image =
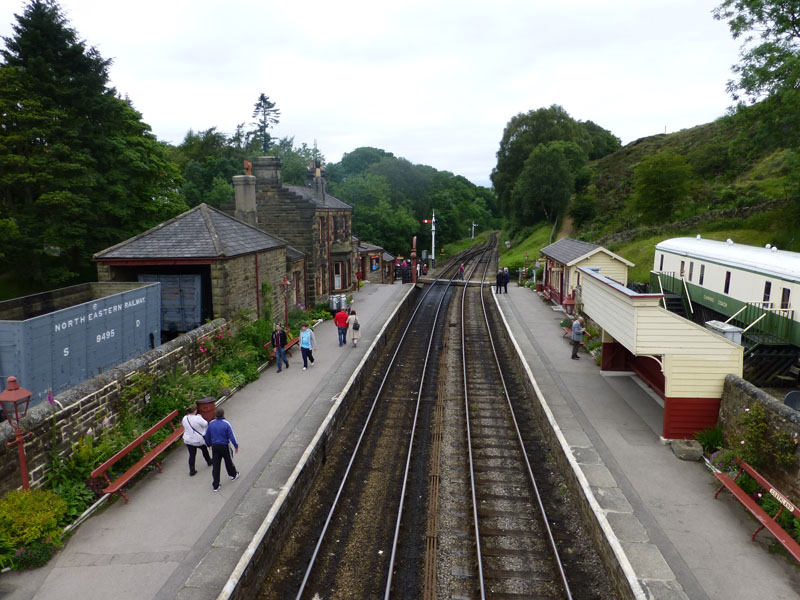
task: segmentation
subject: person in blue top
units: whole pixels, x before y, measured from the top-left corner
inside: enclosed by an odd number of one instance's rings
[[[227,473],[232,481],[236,480],[239,476],[232,458],[230,444],[234,445],[235,451],[238,455],[239,447],[230,424],[224,417],[224,408],[216,408],[216,419],[210,422],[204,437],[206,444],[212,448],[212,488],[216,493],[220,488],[220,475],[221,461],[225,461]]]
[[[309,329],[307,323],[302,323],[300,333],[300,347],[304,365],[302,370],[306,370],[308,366],[308,360],[313,365],[315,361],[312,352],[316,347],[317,343],[313,330]]]

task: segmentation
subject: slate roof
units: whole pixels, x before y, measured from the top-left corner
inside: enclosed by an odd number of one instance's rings
[[[286,249],[287,258],[292,261],[305,257],[304,253],[287,244]]]
[[[316,203],[320,207],[332,209],[347,209],[352,210],[353,207],[340,200],[330,194],[326,193],[324,203],[320,198],[316,197],[312,188],[306,186],[288,185],[283,185],[283,187],[301,196],[307,200],[310,200]]]
[[[383,261],[389,262],[393,262],[396,258],[390,254],[389,253],[384,251],[382,257]]]
[[[383,251],[383,248],[379,246],[360,241],[359,240],[358,247],[358,252],[378,252]]]
[[[590,253],[601,246],[598,245],[569,238],[564,238],[549,245],[541,250],[542,254],[551,258],[558,262],[566,265]]]
[[[598,252],[602,252],[620,261],[629,266],[635,266],[631,262],[599,245],[568,238],[564,238],[554,243],[549,245],[541,250],[542,254],[564,265],[570,266],[579,260]]]
[[[288,246],[286,242],[205,204],[201,204],[184,213],[134,237],[94,254],[94,260],[115,259],[133,259],[228,258],[240,255]]]

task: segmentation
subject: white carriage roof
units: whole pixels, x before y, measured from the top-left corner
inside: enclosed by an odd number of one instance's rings
[[[755,272],[764,274],[786,280],[800,282],[800,253],[763,247],[694,238],[673,238],[661,242],[656,245],[656,250],[663,251]]]

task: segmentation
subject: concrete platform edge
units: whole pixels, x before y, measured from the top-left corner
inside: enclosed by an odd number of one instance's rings
[[[375,338],[355,370],[341,391],[334,398],[331,408],[312,439],[309,443],[291,474],[250,543],[241,557],[228,580],[219,594],[216,600],[229,600],[235,596],[240,586],[269,533],[278,516],[286,509],[287,502],[300,478],[318,450],[320,443],[328,433],[330,427],[341,407],[343,401],[351,390],[369,361],[378,345],[383,343],[387,329],[392,325],[401,309],[406,305],[417,286],[411,286],[399,301]]]
[[[526,373],[529,382],[556,438],[585,499],[589,506],[605,539],[617,562],[618,566],[627,582],[635,600],[646,600],[647,598],[634,569],[617,536],[614,532],[608,519],[591,488],[587,478],[577,461],[539,386],[516,338],[496,295],[492,293],[494,302],[502,319],[506,334],[509,338],[517,354],[517,358]]]

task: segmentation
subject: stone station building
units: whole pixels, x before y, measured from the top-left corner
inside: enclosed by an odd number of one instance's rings
[[[284,300],[280,283],[288,272],[294,284],[289,290],[291,300],[298,301],[295,295],[300,288],[301,275],[305,269],[304,255],[280,239],[205,204],[202,204],[162,224],[96,254],[98,281],[160,281],[162,289],[162,331],[170,338],[176,333],[189,331],[209,319],[224,318],[229,321],[242,312],[250,313],[252,318],[264,314],[264,307],[269,303],[275,316],[284,314]]]
[[[264,231],[275,232],[306,256],[305,271],[305,290],[299,290],[300,271],[292,269],[292,281],[296,302],[311,306],[326,301],[328,294],[342,293],[353,290],[356,279],[355,266],[356,248],[351,238],[352,207],[327,193],[325,176],[318,163],[309,172],[306,186],[283,185],[281,178],[281,160],[275,157],[258,157],[253,163],[253,174],[233,176],[235,196],[233,205],[223,205],[222,210]]]

